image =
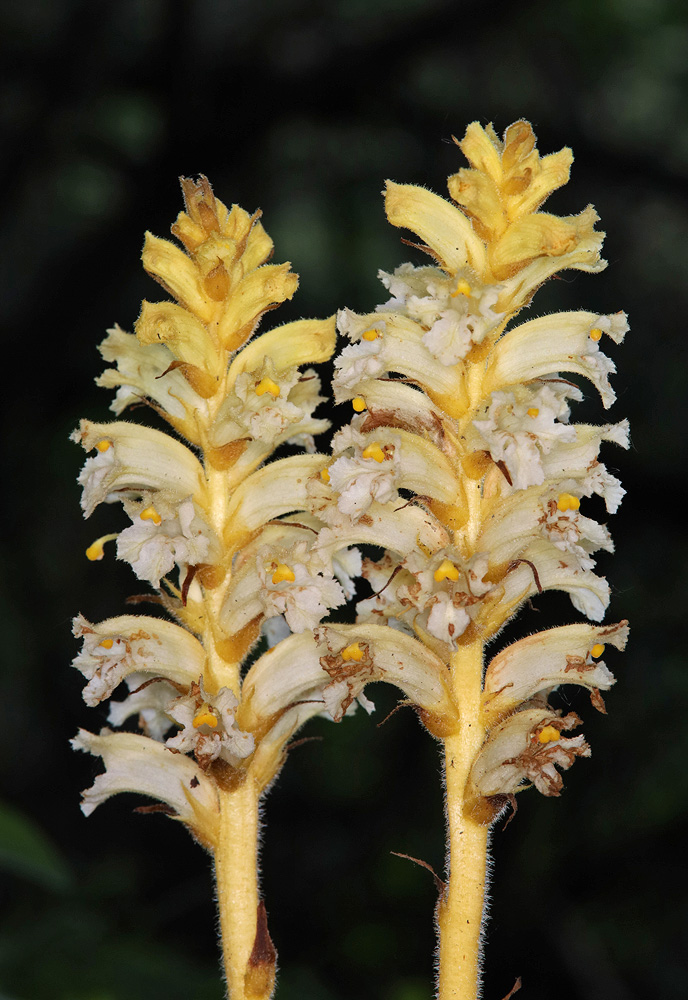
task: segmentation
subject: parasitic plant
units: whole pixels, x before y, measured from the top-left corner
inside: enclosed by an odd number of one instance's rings
[[[132,524],[93,543],[87,557],[99,560],[111,539],[168,617],[126,615],[93,625],[79,615],[74,627],[84,646],[74,663],[87,679],[84,700],[96,706],[124,682],[130,693],[110,706],[109,722],[116,727],[136,717],[141,732],[80,732],[73,744],[102,757],[107,769],[83,795],[85,814],[120,790],[156,797],[214,856],[228,991],[231,1000],[268,1000],[274,988],[275,958],[256,876],[260,798],[283,764],[290,738],[307,719],[321,712],[337,722],[358,705],[373,710],[362,689],[376,679],[396,684],[444,749],[448,868],[437,908],[439,1000],[475,1000],[480,990],[480,959],[490,827],[520,791],[533,785],[545,795],[559,795],[563,770],[589,751],[575,713],[550,707],[547,695],[562,683],[583,685],[597,709],[614,679],[601,658],[606,645],[625,647],[627,624],[600,625],[610,598],[608,583],[594,572],[593,552],[613,549],[607,528],[579,510],[596,493],[614,513],[624,492],[597,456],[604,441],[628,447],[628,425],[569,423],[570,407],[583,393],[567,375],[590,380],[607,408],[615,399],[607,377],[615,366],[599,349],[603,335],[619,343],[628,329],[624,313],[564,312],[513,324],[543,282],[567,268],[596,272],[604,268],[594,209],[564,219],[538,210],[547,197],[569,179],[570,149],[540,158],[530,125],[518,121],[499,140],[492,128],[471,124],[459,146],[471,165],[449,178],[450,203],[420,187],[387,183],[388,221],[416,235],[433,262],[379,274],[391,297],[370,314],[341,310],[337,328],[350,342],[335,360],[334,398],[352,403],[354,419],[334,434],[331,456],[314,452],[313,436],[329,426],[312,415],[321,398],[316,371],[301,366],[325,361],[334,353],[335,319],[297,321],[253,337],[262,315],[293,295],[297,282],[288,265],[266,264],[273,247],[258,218],[216,201],[206,179],[181,181],[186,207],[171,230],[184,247],[147,235],[143,267],[177,300],[144,304],[133,335],[113,328],[99,350],[110,366],[97,381],[115,390],[114,413],[145,400],[176,434],[124,421],[82,424],[74,437],[92,454],[80,475],[86,517],[100,502],[121,502]],[[567,591],[575,609],[590,620],[549,629],[508,645],[485,663],[485,648],[531,597],[547,590]],[[358,602],[356,624],[322,623],[328,612],[354,598],[356,575],[366,580],[370,594]],[[285,441],[303,450],[263,465]]]
[[[489,829],[516,793],[532,785],[546,795],[559,795],[563,770],[591,750],[581,735],[568,735],[582,720],[549,707],[547,694],[558,685],[572,683],[588,687],[594,705],[604,711],[601,692],[615,681],[601,658],[606,644],[624,648],[628,626],[577,623],[544,631],[509,645],[485,664],[485,648],[531,596],[553,589],[568,592],[575,609],[599,624],[609,601],[609,585],[593,571],[595,550],[613,548],[607,528],[580,512],[581,500],[597,493],[614,513],[624,492],[597,457],[604,440],[628,447],[627,422],[599,426],[569,423],[569,402],[582,399],[581,390],[561,372],[590,380],[607,408],[615,399],[607,378],[615,366],[599,349],[602,336],[620,343],[628,327],[624,313],[562,312],[512,325],[544,280],[567,268],[596,272],[603,268],[594,209],[564,219],[538,210],[550,193],[567,182],[572,158],[570,149],[540,158],[530,124],[522,121],[508,127],[503,140],[474,122],[458,145],[470,164],[447,181],[453,204],[420,187],[387,183],[385,195],[389,222],[416,235],[433,263],[422,267],[405,264],[379,276],[391,297],[371,314],[339,313],[338,327],[351,341],[335,361],[334,391],[337,401],[351,400],[355,416],[333,439],[334,460],[325,474],[333,494],[331,511],[321,514],[342,543],[373,542],[385,550],[380,558],[364,560],[363,573],[374,593],[358,603],[358,623],[347,634],[347,642],[358,637],[362,663],[383,643],[397,648],[402,664],[420,660],[452,702],[450,713],[414,700],[427,727],[444,745],[447,835],[447,879],[437,907],[439,1000],[472,1000],[478,994]]]
[[[216,200],[206,179],[181,181],[186,207],[171,229],[184,248],[147,234],[143,252],[144,269],[177,301],[144,302],[133,335],[114,327],[99,348],[105,360],[115,364],[98,377],[98,385],[118,390],[111,408],[118,418],[130,405],[146,401],[177,434],[121,420],[103,424],[83,420],[73,438],[91,452],[80,475],[83,513],[88,517],[99,503],[121,502],[132,523],[122,531],[96,540],[86,552],[90,560],[102,559],[106,543],[117,538],[117,556],[159,592],[156,600],[172,618],[125,615],[94,624],[79,615],[73,629],[84,645],[74,664],[88,679],[83,699],[94,707],[124,682],[129,696],[110,703],[109,722],[116,727],[135,717],[142,732],[79,732],[73,746],[101,756],[107,769],[84,794],[82,808],[86,815],[116,792],[135,791],[155,798],[213,854],[227,983],[232,1000],[259,1000],[272,994],[275,959],[256,877],[260,797],[280,768],[290,736],[307,718],[325,709],[318,688],[331,679],[321,671],[298,700],[284,695],[282,678],[298,658],[301,633],[310,630],[352,591],[348,568],[358,569],[357,553],[313,551],[320,523],[308,513],[308,483],[327,463],[315,450],[312,438],[330,425],[312,414],[321,401],[319,376],[305,365],[329,359],[336,345],[334,319],[294,321],[249,340],[264,313],[294,295],[298,280],[287,265],[267,264],[274,248],[258,217]],[[270,649],[256,661],[242,683],[240,668],[263,631]],[[284,441],[299,446],[299,453],[260,467]],[[298,518],[279,519],[297,510]]]

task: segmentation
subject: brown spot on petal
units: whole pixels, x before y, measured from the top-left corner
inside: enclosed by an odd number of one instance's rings
[[[140,814],[148,814],[161,813],[173,817],[177,815],[176,811],[171,807],[163,803],[154,804],[145,806],[141,806],[134,808],[133,812]]]
[[[595,669],[596,664],[586,662],[585,658],[577,655],[566,655],[566,662],[565,673],[573,671],[580,673]]]
[[[607,714],[605,703],[600,691],[598,688],[593,688],[590,693],[590,699],[593,707],[603,714]]]

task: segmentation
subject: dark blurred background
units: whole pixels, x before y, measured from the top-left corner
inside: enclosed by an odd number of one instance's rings
[[[634,449],[605,455],[621,473],[630,497],[612,523],[619,555],[600,560],[615,589],[609,620],[632,619],[630,651],[607,658],[619,679],[603,718],[575,691],[566,701],[582,713],[595,755],[571,769],[560,801],[526,793],[513,823],[494,834],[494,884],[487,940],[486,999],[501,1000],[521,974],[524,999],[625,1000],[684,995],[687,971],[680,953],[686,918],[686,799],[688,795],[688,674],[681,636],[688,596],[684,446],[687,296],[688,16],[681,0],[575,0],[505,3],[434,0],[118,0],[24,0],[0,5],[1,59],[3,311],[3,474],[10,505],[3,519],[0,863],[2,876],[0,1000],[221,1000],[210,862],[183,830],[163,817],[134,815],[134,797],[113,799],[86,821],[78,810],[78,791],[91,783],[98,764],[67,747],[78,725],[97,730],[106,714],[83,707],[69,621],[78,610],[94,620],[123,612],[125,595],[142,590],[125,565],[86,562],[82,550],[114,522],[111,507],[82,523],[75,480],[83,455],[66,439],[80,416],[108,420],[109,395],[92,384],[103,367],[95,347],[114,320],[131,329],[143,297],[160,297],[138,262],[144,229],[165,236],[181,205],[177,176],[205,172],[223,200],[262,210],[279,261],[292,260],[302,288],[269,322],[329,314],[345,304],[364,312],[385,299],[375,273],[415,257],[385,220],[380,192],[384,178],[426,184],[440,193],[464,159],[450,140],[475,119],[502,129],[521,116],[533,122],[543,154],[570,144],[576,155],[571,184],[547,204],[561,215],[595,204],[602,218],[610,269],[598,277],[568,273],[538,294],[532,313],[569,308],[629,311],[633,328],[625,346],[610,350],[620,368],[611,418],[632,417]],[[389,853],[407,852],[443,870],[443,823],[437,747],[408,711],[375,728],[397,701],[394,690],[375,687],[376,716],[359,715],[337,726],[316,719],[304,733],[326,738],[295,749],[267,804],[262,870],[272,934],[280,954],[279,1000],[425,1000],[432,995],[434,882],[428,872]],[[578,617],[566,601],[546,594],[512,631],[513,636]],[[604,420],[597,402],[584,413]]]

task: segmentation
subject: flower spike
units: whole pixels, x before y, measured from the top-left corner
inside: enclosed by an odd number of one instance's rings
[[[329,459],[315,452],[314,437],[330,427],[313,413],[322,401],[317,373],[303,366],[327,360],[335,348],[335,319],[297,321],[256,335],[263,314],[292,296],[298,283],[288,264],[266,264],[273,246],[256,215],[222,205],[204,177],[182,180],[185,208],[172,228],[182,247],[147,233],[143,254],[144,268],[176,301],[144,302],[133,334],[113,327],[99,350],[109,366],[97,382],[117,392],[111,408],[119,419],[106,424],[83,420],[73,437],[89,454],[79,478],[85,517],[101,503],[121,503],[132,523],[119,533],[102,536],[86,551],[90,561],[100,561],[106,541],[117,539],[116,555],[159,592],[159,601],[177,621],[126,614],[95,624],[78,615],[73,631],[84,643],[73,664],[85,677],[84,699],[91,707],[111,697],[108,721],[116,728],[136,718],[141,733],[104,730],[98,735],[81,730],[72,745],[101,757],[106,769],[83,794],[82,809],[86,815],[119,791],[137,792],[160,801],[162,809],[187,826],[214,856],[227,980],[232,1000],[268,1000],[274,979],[274,950],[267,975],[256,978],[252,963],[257,938],[267,934],[265,912],[259,903],[257,864],[259,798],[284,762],[286,744],[310,714],[285,704],[256,712],[252,707],[256,684],[243,694],[241,663],[263,633],[275,647],[260,675],[271,692],[283,672],[300,671],[300,639],[314,647],[313,629],[354,590],[349,573],[361,572],[356,550],[317,545],[326,526],[317,516],[322,500],[312,485]],[[126,409],[144,398],[183,440],[124,419]],[[260,467],[286,441],[308,452]],[[332,683],[316,662],[318,691]],[[329,698],[331,717],[338,718],[342,697]],[[287,512],[297,518],[295,525],[274,520]],[[317,711],[323,711],[324,697],[316,695]]]
[[[564,312],[517,323],[516,316],[546,279],[567,268],[598,272],[605,267],[593,208],[565,218],[541,211],[545,199],[568,180],[573,157],[569,148],[541,157],[530,124],[519,120],[499,138],[492,127],[472,123],[457,145],[470,163],[448,179],[450,202],[421,187],[387,182],[384,201],[390,224],[412,232],[431,261],[418,266],[407,263],[379,276],[390,296],[374,312],[358,316],[347,308],[338,313],[338,331],[350,341],[335,360],[334,398],[353,401],[354,416],[333,438],[334,463],[328,466],[331,508],[317,514],[328,523],[327,547],[365,542],[363,520],[375,511],[376,543],[387,547],[380,559],[363,559],[362,572],[372,592],[358,603],[358,621],[347,642],[374,628],[378,646],[387,630],[390,649],[409,641],[428,650],[447,689],[451,710],[438,700],[431,730],[444,741],[449,838],[448,883],[439,905],[439,999],[476,998],[479,988],[479,935],[483,914],[488,829],[507,801],[531,785],[547,796],[561,793],[563,771],[591,750],[582,736],[565,735],[581,721],[548,706],[548,693],[569,682],[588,688],[594,706],[604,712],[602,695],[615,681],[601,656],[606,646],[624,648],[628,625],[571,624],[523,639],[497,653],[484,671],[484,648],[529,599],[554,589],[567,592],[575,609],[600,624],[609,602],[609,585],[595,570],[595,552],[614,549],[608,529],[589,516],[585,498],[601,494],[610,512],[616,511],[624,490],[597,457],[604,440],[629,447],[626,422],[598,427],[571,422],[571,406],[584,395],[577,381],[591,382],[607,409],[616,399],[609,380],[616,367],[601,349],[606,338],[619,345],[628,329],[625,313]],[[405,537],[422,509],[426,541],[409,545],[395,540]],[[341,666],[341,676],[360,677],[360,670]]]

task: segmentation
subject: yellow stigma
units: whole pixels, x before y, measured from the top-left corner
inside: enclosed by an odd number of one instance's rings
[[[114,642],[112,638],[107,638],[102,640],[99,645],[104,648],[108,650],[112,648]]]
[[[104,555],[104,544],[109,541],[116,539],[119,535],[116,533],[112,533],[101,537],[97,539],[87,548],[85,553],[88,560],[91,561],[99,561],[103,559]]]
[[[283,581],[294,582],[295,578],[295,574],[287,564],[278,564],[272,576],[272,583],[277,584],[283,582]]]
[[[457,284],[455,291],[451,293],[451,297],[456,297],[460,295],[463,295],[467,297],[471,296],[471,288],[468,282],[464,279],[460,279]]]
[[[203,705],[194,718],[192,723],[194,728],[198,728],[204,724],[209,726],[212,728],[216,728],[218,724],[218,718],[210,709],[208,705]]]
[[[95,445],[96,449],[101,453],[107,451],[111,446],[111,442],[106,439],[102,439]]]
[[[152,505],[144,509],[139,515],[141,520],[151,520],[156,526],[161,524],[162,519],[161,517]]]
[[[542,729],[538,736],[538,741],[543,744],[550,742],[556,741],[560,739],[560,733],[555,727],[548,725]]]
[[[593,341],[600,341],[602,334],[602,330],[599,328],[592,328],[589,335]]]
[[[362,339],[369,341],[373,341],[381,337],[381,331],[372,327],[371,329],[367,330],[362,333]]]
[[[557,502],[557,508],[560,512],[564,512],[568,510],[578,510],[580,507],[580,500],[576,497],[568,493],[561,493]]]
[[[280,397],[280,388],[272,379],[265,377],[255,386],[255,392],[257,396],[261,396],[269,392],[274,398]]]
[[[363,412],[366,408],[366,404],[364,398],[361,396],[356,396],[352,401],[353,409],[357,412]]]
[[[527,415],[532,418],[536,418],[539,414],[539,408],[535,407],[530,407],[527,411]]]
[[[445,558],[434,573],[434,578],[436,582],[441,582],[447,579],[456,582],[459,578],[459,570],[450,560]]]
[[[323,468],[320,473],[320,476],[323,482],[328,483],[330,482],[330,476],[329,472],[327,468]]]
[[[367,459],[371,458],[381,464],[385,459],[385,455],[379,443],[377,442],[373,442],[365,448],[362,453],[362,458]]]
[[[590,652],[592,657],[599,658],[603,653],[605,648],[604,644],[596,643],[592,648]]]
[[[364,654],[360,647],[359,643],[355,642],[342,649],[340,654],[343,660],[352,660],[357,662],[362,660]]]

